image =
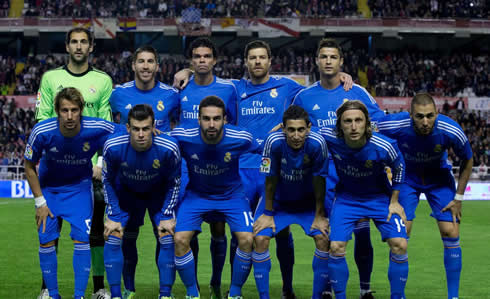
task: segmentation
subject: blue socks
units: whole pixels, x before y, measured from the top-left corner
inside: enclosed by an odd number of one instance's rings
[[[59,294],[57,278],[57,257],[55,249],[55,246],[45,247],[39,246],[39,257],[42,274],[45,283],[51,297],[58,298]]]
[[[293,278],[293,266],[295,261],[294,254],[294,244],[293,237],[290,231],[287,238],[281,238],[276,236],[276,253],[280,266],[281,273],[283,282],[283,291],[288,292],[292,292],[293,290],[292,284]]]
[[[104,264],[106,269],[107,279],[110,286],[110,290],[112,297],[122,297],[121,290],[121,278],[123,266],[123,255],[121,247],[121,239],[117,237],[111,235],[105,243],[104,250]]]
[[[83,297],[85,293],[87,287],[88,281],[90,275],[91,261],[91,256],[90,247],[89,243],[74,243],[73,264],[74,273],[75,279],[75,289],[74,294],[76,299],[78,296]]]
[[[390,282],[391,292],[391,299],[404,299],[405,297],[404,291],[408,275],[409,268],[408,263],[408,254],[403,254],[399,255],[397,254],[393,254],[390,250],[390,259],[388,271],[388,277]]]
[[[268,249],[266,252],[260,253],[253,251],[252,256],[253,265],[254,271],[254,275],[256,283],[257,290],[258,290],[260,299],[269,299],[269,275],[271,268],[271,261],[269,251]]]
[[[459,289],[460,277],[462,266],[462,253],[459,241],[459,237],[455,238],[442,238],[443,243],[444,247],[444,264],[446,272],[447,285],[448,293],[448,298],[459,298]]]
[[[135,292],[135,272],[138,261],[138,256],[136,244],[137,239],[139,232],[139,228],[134,231],[125,231],[122,242],[122,250],[124,258],[123,269],[123,277],[125,289],[131,291]]]
[[[323,291],[330,291],[331,287],[329,279],[328,272],[329,253],[316,249],[314,254],[312,266],[314,275],[313,284],[313,299],[321,299]]]
[[[187,289],[187,296],[195,297],[199,296],[196,279],[195,266],[194,256],[191,249],[187,253],[182,256],[175,256],[175,264],[177,271],[178,271],[182,281]]]
[[[331,254],[328,263],[328,272],[330,279],[331,285],[334,290],[336,299],[346,299],[346,289],[347,283],[349,276],[349,272],[345,257],[345,253],[335,255]]]
[[[211,237],[210,249],[212,261],[212,275],[210,285],[215,286],[220,286],[221,284],[222,273],[226,258],[227,244],[227,240],[226,235],[218,238]]]
[[[173,284],[175,280],[176,275],[175,271],[174,252],[174,248],[175,244],[172,235],[167,235],[159,238],[159,245],[160,251],[158,255],[158,264],[160,280],[160,296],[170,297]]]
[[[365,221],[363,222],[358,222],[354,230],[355,237],[354,252],[354,256],[359,272],[360,285],[360,289],[366,291],[370,290],[370,285],[371,275],[373,267],[373,248],[371,243],[370,234],[370,221]]]
[[[237,249],[234,262],[233,269],[232,279],[230,287],[229,297],[241,296],[241,289],[243,285],[246,281],[250,272],[251,268],[252,261],[251,259],[252,253],[242,252],[239,247]]]

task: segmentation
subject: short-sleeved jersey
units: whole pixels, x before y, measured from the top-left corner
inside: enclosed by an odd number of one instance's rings
[[[270,76],[269,80],[263,84],[254,85],[250,80],[232,80],[236,87],[239,98],[238,103],[238,115],[237,126],[247,129],[253,136],[259,144],[262,144],[267,137],[269,133],[274,127],[282,122],[282,117],[284,112],[291,104],[296,94],[304,88],[304,87],[292,79],[274,76]],[[260,168],[260,154],[254,155],[247,154],[242,157],[240,168]]]
[[[120,214],[119,201],[119,197],[129,190],[135,193],[145,193],[155,195],[160,194],[164,203],[162,210],[164,217],[168,218],[172,218],[174,208],[177,202],[180,189],[181,159],[180,153],[176,139],[164,134],[154,137],[152,145],[148,150],[141,152],[136,151],[131,145],[129,134],[116,134],[106,141],[103,152],[104,162],[103,172],[102,170],[106,202],[109,204],[108,214],[115,217]]]
[[[435,121],[434,128],[431,134],[427,136],[420,136],[415,132],[413,121],[407,111],[400,113],[387,115],[378,123],[378,127],[381,133],[398,141],[398,144],[403,155],[407,167],[406,171],[407,183],[418,185],[429,185],[433,184],[446,183],[451,167],[447,162],[447,151],[450,147],[461,160],[469,160],[472,156],[472,151],[471,146],[461,127],[453,120],[443,115],[438,115]]]
[[[203,86],[195,84],[194,77],[192,77],[185,89],[180,92],[179,127],[190,128],[198,126],[198,108],[200,103],[205,97],[213,95],[217,96],[223,100],[225,105],[227,122],[235,125],[237,117],[237,102],[238,98],[236,89],[231,81],[214,76],[213,82],[211,84]]]
[[[310,209],[315,207],[315,200],[313,188],[313,176],[321,176],[326,177],[328,173],[328,163],[327,146],[323,137],[319,134],[311,131],[306,137],[304,146],[298,150],[292,149],[287,143],[285,133],[281,131],[270,134],[265,141],[260,171],[266,176],[273,176],[278,178],[274,200],[275,207],[279,206],[288,209]]]
[[[187,129],[181,128],[176,128],[170,134],[177,139],[180,147],[181,153],[187,164],[189,179],[187,190],[190,190],[205,198],[215,200],[225,200],[231,198],[236,192],[243,192],[243,189],[239,172],[239,159],[244,153],[258,150],[258,145],[253,138],[251,134],[244,130],[233,125],[225,124],[222,140],[217,144],[207,144],[202,139],[199,127]]]
[[[83,180],[92,178],[92,164],[91,159],[97,151],[101,149],[105,141],[116,129],[114,124],[98,118],[88,117],[82,117],[81,122],[81,128],[79,134],[73,137],[64,137],[59,130],[59,122],[57,118],[51,118],[35,125],[26,145],[24,158],[36,164],[40,159],[39,174],[39,179],[42,188],[66,186],[77,184]]]
[[[325,127],[335,127],[336,121],[337,121],[336,110],[342,105],[345,100],[359,100],[366,105],[371,119],[374,122],[383,117],[384,113],[379,107],[374,98],[360,85],[354,84],[351,90],[345,91],[342,84],[332,90],[328,90],[322,87],[319,81],[297,94],[293,104],[304,108],[308,113],[313,126],[322,128]]]
[[[402,156],[395,141],[375,132],[362,148],[357,149],[353,149],[347,146],[343,138],[338,138],[335,133],[331,128],[322,128],[320,132],[327,142],[330,154],[333,158],[338,176],[339,176],[339,182],[336,187],[336,192],[348,194],[368,200],[372,198],[377,198],[381,195],[391,195],[392,189],[399,190],[399,185],[404,182],[405,164]],[[387,166],[391,168],[393,173],[392,186],[388,180],[385,170]]]
[[[147,91],[138,89],[134,80],[117,86],[113,91],[110,100],[111,107],[113,114],[120,113],[120,123],[125,125],[128,121],[128,113],[133,106],[139,104],[147,104],[152,106],[155,116],[155,124],[157,129],[166,132],[171,130],[170,123],[171,117],[177,117],[176,113],[177,113],[179,102],[179,94],[177,90],[163,83],[156,81],[153,89]]]
[[[109,100],[112,90],[112,79],[104,72],[91,67],[85,72],[80,74],[75,74],[69,71],[66,65],[46,72],[43,75],[37,97],[36,110],[36,119],[40,121],[57,116],[54,107],[54,98],[58,92],[67,87],[75,87],[80,91],[84,99],[85,105],[83,112],[84,116],[96,117],[111,121],[112,115]]]

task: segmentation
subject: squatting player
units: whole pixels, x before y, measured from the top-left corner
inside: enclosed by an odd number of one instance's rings
[[[108,281],[110,285],[112,298],[121,298],[121,277],[123,265],[123,252],[121,246],[123,230],[138,231],[139,226],[143,225],[146,211],[148,209],[153,226],[157,227],[160,246],[158,257],[158,265],[160,276],[160,299],[171,299],[171,289],[175,279],[174,252],[173,234],[175,225],[174,209],[179,197],[181,166],[181,158],[177,143],[172,137],[165,135],[153,137],[154,123],[154,114],[150,105],[146,104],[137,104],[128,112],[127,134],[119,134],[107,140],[104,147],[104,157],[103,180],[106,200],[108,204],[104,235],[107,239],[104,250],[104,257]]]
[[[239,160],[241,155],[246,152],[258,150],[258,146],[250,133],[225,123],[225,106],[222,100],[215,96],[208,96],[202,100],[199,106],[199,127],[186,129],[178,127],[172,131],[172,135],[179,141],[182,157],[186,160],[189,171],[189,182],[185,191],[185,195],[178,209],[175,238],[175,259],[176,267],[187,290],[187,298],[199,298],[195,274],[195,262],[189,245],[195,231],[201,231],[201,225],[205,217],[211,213],[218,213],[222,215],[238,239],[238,248],[235,257],[229,298],[241,298],[241,289],[249,274],[251,266],[251,255],[253,239],[252,232],[253,219],[250,207],[245,198],[239,174]]]
[[[112,91],[112,80],[107,74],[90,66],[88,62],[89,55],[93,51],[94,41],[92,33],[84,28],[73,28],[67,33],[65,43],[69,56],[67,65],[48,71],[42,77],[37,101],[36,120],[41,121],[56,116],[54,105],[54,99],[57,93],[65,87],[75,87],[81,92],[85,105],[83,112],[84,116],[98,117],[107,120],[112,120],[112,115],[109,103],[109,99]],[[104,288],[103,248],[104,244],[103,233],[103,221],[105,206],[102,189],[101,176],[102,157],[98,161],[95,155],[93,159],[94,212],[90,240],[93,266],[92,270],[94,289],[93,299],[108,299],[109,295]],[[42,289],[40,297],[46,292]]]
[[[301,225],[305,233],[314,239],[316,248],[313,260],[313,299],[322,299],[322,293],[327,289],[328,269],[328,239],[327,235],[328,223],[325,213],[324,203],[325,199],[325,178],[328,172],[328,160],[326,143],[322,136],[314,132],[310,132],[311,126],[308,115],[303,108],[296,106],[290,106],[283,115],[283,131],[270,134],[266,140],[263,152],[261,171],[266,175],[265,189],[265,200],[260,201],[254,219],[255,249],[252,255],[255,279],[260,298],[269,299],[269,274],[271,267],[270,255],[268,250],[271,237],[286,227],[294,223]]]
[[[113,114],[115,119],[119,119],[120,124],[128,124],[128,112],[137,104],[148,104],[153,108],[155,121],[155,126],[159,131],[167,132],[171,130],[171,121],[177,117],[177,113],[179,102],[179,95],[177,90],[158,81],[155,77],[159,70],[158,59],[158,52],[151,46],[145,45],[138,48],[134,53],[132,60],[132,68],[135,75],[134,80],[117,86],[113,91],[110,100]],[[137,240],[139,233],[139,226],[126,226],[122,242],[122,247],[124,259],[123,273],[124,287],[124,297],[129,298],[135,295],[135,272],[138,261],[137,245]],[[155,226],[154,231],[157,240],[156,257],[155,259],[158,265],[158,253],[160,250],[158,232]]]
[[[372,131],[367,108],[361,101],[347,101],[337,109],[336,129],[324,128],[320,130],[327,143],[339,177],[339,182],[336,187],[336,195],[330,215],[330,258],[328,262],[329,276],[337,299],[346,299],[346,288],[349,274],[345,257],[346,246],[358,221],[365,218],[372,219],[380,232],[383,240],[387,242],[391,249],[388,276],[390,282],[392,299],[400,299],[405,298],[404,291],[408,274],[407,237],[404,221],[405,215],[402,207],[398,201],[400,186],[404,181],[405,163],[395,141]],[[392,169],[393,177],[391,186],[385,171],[386,165]]]
[[[75,299],[83,298],[86,288],[90,272],[91,261],[89,239],[93,208],[92,181],[92,166],[91,159],[96,152],[101,149],[108,136],[114,132],[114,125],[102,119],[82,116],[84,108],[84,101],[80,92],[74,88],[64,88],[55,96],[54,105],[58,117],[42,121],[35,126],[29,138],[25,152],[25,173],[31,189],[35,197],[36,213],[40,243],[39,252],[40,264],[43,276],[48,292],[43,296],[56,299],[61,298],[58,291],[57,274],[57,255],[55,249],[55,240],[59,238],[58,220],[63,219],[71,224],[71,231],[70,235],[74,243],[73,264],[75,276]],[[36,170],[36,163],[41,160],[39,168],[39,178]]]
[[[335,39],[322,39],[318,45],[316,53],[316,62],[320,75],[320,81],[318,81],[298,94],[295,99],[293,104],[304,108],[309,115],[313,126],[322,128],[325,127],[334,127],[337,121],[336,110],[345,100],[360,100],[367,107],[371,120],[377,120],[384,116],[384,114],[377,104],[374,98],[360,85],[354,84],[352,89],[346,91],[341,82],[340,71],[343,64],[344,55],[342,49]],[[373,265],[373,249],[371,243],[369,221],[362,221],[357,224],[354,230],[355,238],[354,257],[359,270],[361,299],[366,299],[373,298],[370,288],[370,282]],[[326,202],[327,210],[329,210],[334,198],[335,189],[338,179],[332,159],[330,160],[329,175],[327,178],[327,190]]]
[[[461,250],[459,242],[459,222],[461,218],[462,200],[467,183],[472,170],[473,162],[471,146],[467,138],[459,125],[448,117],[438,114],[435,103],[430,94],[420,93],[413,97],[411,104],[411,111],[388,115],[378,123],[380,132],[398,141],[402,153],[406,162],[406,182],[400,190],[400,203],[404,207],[407,218],[406,226],[408,235],[410,234],[420,194],[424,193],[432,209],[432,216],[437,220],[444,248],[444,264],[446,271],[448,299],[459,298],[459,284],[462,265]],[[451,167],[447,162],[447,151],[450,147],[457,154],[461,161],[460,172],[457,189],[456,189]]]

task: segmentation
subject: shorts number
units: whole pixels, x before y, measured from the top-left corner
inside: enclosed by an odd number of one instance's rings
[[[401,227],[405,227],[405,224],[402,219],[394,218],[395,222],[397,226],[397,231],[400,232],[401,232]]]
[[[87,219],[86,218],[85,223],[87,227],[87,229],[86,233],[89,234],[90,234],[91,228],[91,219]]]
[[[243,213],[245,219],[246,225],[247,226],[253,225],[254,224],[253,215],[252,217],[252,212],[249,211],[248,214],[245,210]]]

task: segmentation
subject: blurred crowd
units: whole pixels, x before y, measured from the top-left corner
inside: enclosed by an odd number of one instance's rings
[[[267,0],[263,1],[255,0],[116,0],[25,0],[24,15],[29,16],[54,17],[77,17],[81,18],[102,17],[140,17],[169,18],[181,16],[182,11],[191,7],[200,10],[202,17],[248,17],[252,16],[265,17],[359,17],[357,0]],[[428,1],[416,0],[369,0],[368,4],[371,11],[372,17],[398,17],[421,18],[488,18],[488,4],[483,0],[432,0]],[[0,0],[5,3],[8,11],[8,0]]]

